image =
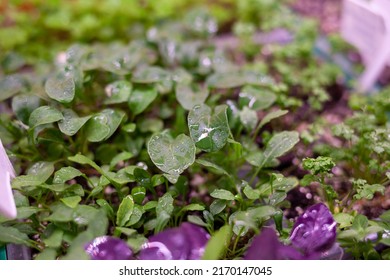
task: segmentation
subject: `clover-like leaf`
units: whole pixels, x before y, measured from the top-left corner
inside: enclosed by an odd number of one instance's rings
[[[109,135],[110,131],[110,129],[108,125],[107,126],[108,121],[106,116],[102,114],[98,114],[94,116],[88,121],[88,122],[86,126],[86,136],[88,141],[93,142],[98,142],[102,141]]]
[[[163,82],[169,80],[171,80],[171,76],[169,72],[159,67],[153,66],[149,67],[146,67],[137,69],[134,73],[133,76],[132,81],[136,83],[152,83]]]
[[[51,176],[54,171],[54,167],[53,163],[49,162],[38,162],[31,166],[27,173],[27,175],[22,175],[17,177],[13,179],[12,184],[13,188],[17,188],[16,189],[27,186],[34,186],[39,185],[45,182]]]
[[[45,90],[49,97],[59,102],[63,103],[67,103],[71,102],[74,98],[75,94],[75,83],[74,79],[72,75],[67,75],[64,73],[57,73],[57,74],[50,76],[47,80],[45,84]]]
[[[29,124],[31,128],[33,128],[40,125],[47,124],[59,121],[59,120],[63,119],[63,115],[56,109],[49,106],[41,106],[33,111],[30,116],[29,119]]]
[[[188,119],[188,124],[190,132],[191,137],[194,141],[196,146],[202,150],[208,152],[213,152],[219,150],[224,147],[228,139],[230,131],[228,123],[227,114],[227,105],[220,105],[216,107],[213,114],[210,107],[204,104],[194,106],[192,110],[189,112]]]
[[[276,100],[276,95],[272,92],[267,89],[257,87],[253,86],[246,86],[241,89],[239,96],[239,103],[240,107],[248,106],[250,108],[254,110],[261,110],[269,108]]]
[[[235,200],[235,197],[230,191],[222,189],[215,189],[210,195],[211,197],[224,200],[228,200],[230,201]]]
[[[126,114],[122,111],[111,109],[105,109],[100,113],[92,117],[88,122],[86,126],[86,133],[88,141],[93,142],[99,142],[107,139],[112,136],[112,135],[116,130],[119,126]]]
[[[178,84],[176,87],[176,98],[183,108],[187,110],[191,110],[195,105],[203,104],[207,98],[209,94],[209,92],[207,88],[203,88],[196,84],[191,85],[183,84]]]
[[[153,86],[146,86],[142,87],[138,87],[134,89],[130,97],[128,102],[131,112],[135,115],[137,115],[141,113],[155,100],[158,95],[158,93],[155,87]]]
[[[24,123],[27,124],[31,113],[40,106],[40,98],[34,95],[29,95],[22,94],[15,96],[12,100],[12,109],[18,119]]]
[[[248,162],[255,166],[261,167],[265,166],[270,163],[274,160],[283,155],[293,148],[299,141],[299,133],[295,131],[284,131],[274,135],[267,144],[264,153],[256,154],[257,158],[250,156],[250,161],[247,157]]]
[[[132,85],[130,82],[124,81],[116,81],[106,86],[105,90],[106,94],[109,98],[105,100],[105,104],[114,104],[126,102],[128,101],[132,91]]]
[[[228,88],[233,88],[241,86],[245,84],[245,77],[239,72],[218,72],[209,76],[206,81],[207,85],[212,88],[219,88],[223,89]]]
[[[168,174],[173,175],[177,175],[181,174],[184,170],[194,163],[195,159],[195,155],[196,149],[194,143],[191,138],[183,134],[179,135],[175,140],[169,135],[167,131],[153,135],[147,145],[148,152],[150,157],[153,162],[159,169]]]
[[[58,123],[59,129],[60,127],[61,132],[69,136],[72,136],[78,132],[81,128],[91,117],[91,116],[82,117],[78,117],[77,114],[70,109],[65,109],[63,112],[63,119]]]
[[[55,172],[54,176],[53,183],[60,184],[79,176],[81,176],[84,174],[75,168],[70,166],[66,167],[64,167]]]
[[[245,106],[241,112],[240,110],[240,118],[241,122],[247,131],[251,131],[255,128],[258,121],[258,119],[256,111],[253,110],[246,106]]]
[[[261,121],[259,125],[259,129],[265,125],[267,124],[274,119],[278,118],[288,113],[288,111],[286,110],[275,110],[277,111],[273,111],[264,116],[264,117]]]
[[[9,75],[1,78],[0,81],[0,93],[1,91],[0,98],[0,102],[5,100],[13,96],[22,90],[24,86],[24,83],[22,78],[21,75],[16,74],[14,75]]]

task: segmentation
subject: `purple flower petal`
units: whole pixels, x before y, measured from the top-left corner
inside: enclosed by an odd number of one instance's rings
[[[127,246],[126,242],[118,238],[107,236],[102,236],[96,238],[89,243],[85,245],[85,249],[86,253],[90,256],[92,260],[128,260],[132,259],[132,253],[131,249]]]
[[[274,229],[268,228],[264,228],[261,233],[261,234],[255,237],[247,251],[244,259],[249,260],[297,260],[304,259],[304,256],[298,251],[295,248],[282,244],[279,240]]]
[[[144,244],[139,256],[140,260],[191,260],[200,259],[203,254],[206,245],[210,235],[201,227],[188,223],[183,223],[180,227],[166,230],[159,233],[149,238],[148,242]]]
[[[191,243],[190,250],[187,260],[196,260],[200,259],[203,255],[205,248],[206,245],[210,237],[210,235],[201,227],[195,225],[191,223],[184,223],[180,226],[186,233],[187,239],[189,243],[190,245]]]
[[[298,218],[291,231],[290,238],[292,245],[301,250],[306,254],[309,254],[322,251],[328,249],[334,244],[336,237],[336,223],[327,207],[324,204],[320,203],[310,207],[300,216]]]

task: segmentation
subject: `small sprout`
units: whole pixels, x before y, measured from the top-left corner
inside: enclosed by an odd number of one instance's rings
[[[305,158],[303,161],[303,167],[304,169],[309,171],[313,174],[316,175],[320,174],[329,173],[332,169],[336,165],[330,157],[329,157],[320,156],[315,159],[311,158]]]

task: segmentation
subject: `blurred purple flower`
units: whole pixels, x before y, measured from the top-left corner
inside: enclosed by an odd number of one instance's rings
[[[295,260],[303,259],[304,257],[301,253],[294,248],[281,243],[278,238],[275,231],[271,228],[264,228],[261,233],[261,234],[255,237],[246,253],[245,258],[247,260],[282,260],[286,259]]]
[[[323,204],[319,203],[308,208],[303,214],[299,216],[292,229],[290,236],[290,238],[292,245],[301,250],[306,254],[309,254],[315,252],[320,252],[330,248],[334,243],[336,239],[336,223],[327,207]]]
[[[144,260],[196,260],[201,258],[204,252],[204,250],[209,238],[209,234],[202,228],[193,224],[184,222],[180,227],[165,230],[149,238],[148,242],[144,244],[140,252],[139,259]]]
[[[118,238],[107,236],[102,236],[96,238],[84,246],[86,252],[91,258],[93,260],[128,260],[132,259],[132,253],[131,249],[127,246],[126,242]]]
[[[336,238],[336,223],[327,207],[321,203],[309,207],[303,214],[299,216],[293,227],[290,235],[291,245],[287,246],[280,242],[275,231],[269,227],[262,230],[261,234],[255,237],[247,251],[244,259],[251,260],[287,260],[318,259],[322,257],[333,258],[337,258],[342,255],[342,251],[337,251],[338,245],[334,246]],[[325,251],[330,248],[332,252]]]

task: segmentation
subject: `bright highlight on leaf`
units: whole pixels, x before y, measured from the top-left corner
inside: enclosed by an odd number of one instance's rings
[[[175,138],[175,139],[171,137],[167,131],[164,132],[153,135],[149,141],[147,146],[149,155],[154,164],[161,170],[166,173],[172,175],[178,175],[180,174],[191,165],[195,162],[195,153],[196,149],[194,144],[190,137],[182,134]]]
[[[197,147],[204,151],[209,152],[214,152],[219,150],[223,148],[227,142],[229,135],[230,131],[226,114],[227,106],[223,105],[216,106],[213,112],[209,106],[203,104],[194,106],[188,115],[188,125],[190,132],[191,137],[195,143],[196,147]]]

